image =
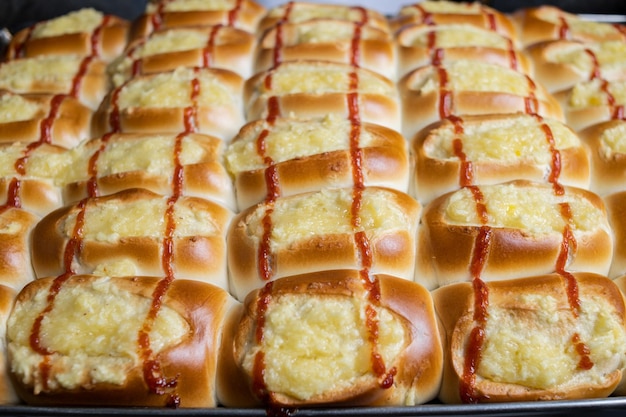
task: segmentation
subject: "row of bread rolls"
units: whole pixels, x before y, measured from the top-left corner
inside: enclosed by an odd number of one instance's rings
[[[193,10],[201,3],[182,0],[152,4],[133,27],[129,47],[109,66],[114,82],[93,116],[96,135],[63,153],[60,159],[61,209],[25,223],[34,228],[33,245],[21,253],[33,258],[37,279],[20,292],[8,323],[9,364],[21,399],[33,404],[216,406],[417,405],[438,397],[445,402],[603,397],[617,391],[624,362],[624,297],[608,278],[619,200],[611,209],[611,225],[600,198],[586,190],[588,162],[559,114],[560,107],[534,77],[526,57],[507,40],[490,65],[460,63],[458,72],[485,71],[520,86],[520,91],[487,93],[479,116],[460,115],[473,101],[453,89],[425,98],[406,93],[409,83],[399,79],[400,96],[389,63],[402,62],[391,41],[393,22],[368,9],[291,2],[266,12],[249,1],[235,1],[224,10]],[[530,141],[546,142],[546,131],[561,131],[534,164],[518,163],[519,169],[482,186],[471,182],[480,175],[463,160],[450,170],[470,182],[438,189],[433,179],[429,205],[408,184],[425,176],[409,164],[413,133],[438,120],[454,135],[469,134],[473,117],[477,126],[494,120],[496,140],[513,124],[517,129],[538,131]],[[477,4],[467,5],[461,17],[489,29],[515,27],[506,17]],[[443,63],[406,60],[406,80],[431,77],[427,83],[441,83]],[[444,10],[457,4],[427,2],[400,12],[398,22],[411,27],[404,15],[429,8],[427,24],[460,18]],[[193,45],[197,34],[206,41],[193,52],[158,51],[184,37]],[[7,213],[17,212],[16,182],[7,181]],[[564,158],[563,170],[536,183],[541,168],[554,173],[556,154]],[[37,144],[14,169],[18,175],[44,146]],[[525,328],[528,334],[501,334],[503,317],[508,328]],[[519,342],[521,355],[497,347]],[[520,377],[518,369],[531,362],[534,371]],[[564,353],[539,355],[556,344]],[[488,335],[481,342],[465,342],[483,331]],[[79,336],[95,328],[102,338]],[[537,145],[512,145],[511,153]],[[344,54],[324,52],[332,44]],[[208,21],[213,26],[184,31]],[[474,343],[474,357],[463,350]],[[559,330],[555,338],[545,321]],[[224,167],[234,181],[224,181]],[[504,205],[508,213],[491,213]],[[454,101],[440,106],[441,96]],[[129,186],[148,189],[122,191]]]

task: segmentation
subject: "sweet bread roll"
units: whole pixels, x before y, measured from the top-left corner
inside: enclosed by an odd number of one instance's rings
[[[368,187],[362,189],[356,188],[327,189],[264,201],[241,212],[233,220],[227,236],[230,290],[240,301],[251,291],[281,277],[330,269],[358,269],[369,265],[370,272],[374,274],[389,274],[412,281],[414,272],[416,233],[421,207],[416,201],[404,193],[386,188]]]
[[[65,95],[31,94],[17,94],[4,90],[0,90],[0,143],[31,142],[44,142],[68,148],[74,147],[82,141],[90,137],[92,111],[73,97]]]
[[[588,81],[582,81],[577,83],[570,89],[555,93],[555,97],[560,101],[568,124],[574,129],[578,131],[582,130],[590,126],[611,120],[625,119],[626,91],[626,80],[617,80],[611,81],[595,78]]]
[[[200,198],[181,196],[177,198],[164,197],[143,189],[129,189],[112,195],[92,198],[62,208],[51,213],[42,219],[33,230],[32,258],[36,277],[57,276],[67,272],[114,276],[138,275],[145,276],[164,276],[170,274],[180,279],[190,279],[208,282],[223,288],[227,287],[225,234],[233,213],[220,205]]]
[[[109,88],[109,83],[106,73],[106,65],[104,61],[90,56],[82,57],[75,55],[44,55],[31,58],[21,58],[0,63],[0,89],[8,90],[14,93],[65,94],[74,97],[90,109],[95,110],[99,105]]]
[[[31,233],[34,226],[39,221],[39,217],[25,210],[13,207],[4,206],[0,208],[0,288],[8,287],[18,291],[26,284],[34,279],[34,272],[32,267],[30,250],[31,246]],[[2,384],[0,382],[0,393],[3,392]],[[2,403],[2,395],[0,394],[0,403]],[[2,372],[0,369],[0,376]]]
[[[40,142],[35,142],[30,144],[0,144],[0,201],[12,200],[16,202],[15,206],[25,209],[39,216],[43,216],[63,205],[62,191],[57,182],[57,173],[67,168],[68,161],[66,149]]]
[[[626,40],[626,32],[618,25],[585,19],[578,15],[570,13],[552,5],[542,5],[535,7],[528,7],[518,10],[511,16],[516,25],[518,25],[520,42],[525,46],[541,42],[562,39],[586,42],[593,42],[613,40],[620,41]]]
[[[240,319],[229,324],[225,333],[222,354],[218,362],[218,394],[220,401],[228,407],[246,407],[259,405],[292,407],[340,405],[406,406],[425,403],[436,396],[440,385],[442,358],[441,342],[429,292],[416,283],[385,275],[370,275],[366,285],[359,270],[344,270],[298,275],[278,280],[250,294],[241,309]],[[370,278],[377,285],[376,296],[366,290]]]
[[[244,126],[227,148],[224,157],[226,167],[234,181],[239,210],[264,201],[273,185],[279,186],[282,197],[304,192],[316,191],[326,187],[337,188],[355,186],[355,165],[358,157],[358,166],[365,186],[384,186],[407,193],[410,170],[406,140],[396,131],[377,125],[365,123],[355,125],[348,120],[330,115],[322,118],[302,120],[286,118],[278,118],[272,123],[262,120],[251,122]],[[270,169],[275,171],[276,185],[268,178],[267,173]],[[259,146],[265,151],[260,153]]]
[[[248,121],[265,118],[270,119],[280,116],[306,118],[318,117],[333,114],[349,119],[378,124],[400,131],[401,112],[396,85],[392,81],[372,71],[346,64],[323,61],[287,61],[270,70],[256,74],[246,81],[244,87],[244,101]]]
[[[286,2],[269,10],[263,17],[259,24],[258,32],[263,33],[269,29],[280,23],[290,23],[299,24],[308,21],[322,19],[332,19],[358,23],[363,26],[370,26],[374,28],[389,32],[389,24],[387,18],[376,10],[359,6],[319,3],[303,1],[293,1],[291,2]]]
[[[414,168],[412,195],[425,204],[440,195],[467,185],[492,184],[520,179],[544,182],[556,179],[563,184],[583,188],[590,188],[590,163],[587,151],[578,137],[568,126],[555,120],[518,113],[514,114],[483,115],[446,118],[420,131],[413,139],[411,146]]]
[[[595,79],[612,81],[626,78],[626,41],[611,41],[587,43],[565,40],[543,42],[529,46],[526,51],[533,62],[535,79],[545,87],[551,93],[569,89],[578,83]]]
[[[224,143],[221,139],[207,135],[195,134],[170,135],[166,134],[136,134],[129,133],[107,135],[83,143],[69,152],[68,158],[70,162],[66,168],[57,175],[58,180],[64,187],[64,195],[66,203],[78,201],[90,195],[91,188],[95,187],[98,195],[106,195],[130,188],[144,188],[165,196],[171,196],[178,191],[181,195],[198,197],[217,202],[233,210],[236,206],[232,182],[222,163]],[[181,190],[175,190],[180,185]]]
[[[446,355],[442,387],[439,397],[444,403],[475,402],[502,402],[599,398],[610,395],[621,380],[626,361],[623,347],[626,341],[624,298],[615,284],[605,276],[581,272],[566,275],[553,274],[508,281],[489,282],[479,287],[470,283],[460,283],[440,288],[432,293],[437,313],[445,330],[446,339],[444,343]]]
[[[608,276],[613,279],[626,274],[626,187],[623,190],[612,193],[604,197],[604,201],[606,205],[609,221],[611,225],[614,237],[614,252],[610,270]]]
[[[259,49],[255,64],[256,72],[265,71],[284,61],[301,60],[322,60],[357,65],[366,69],[371,70],[391,79],[396,79],[396,48],[391,35],[387,31],[355,22],[330,18],[322,18],[295,23],[283,23],[276,25],[264,32],[259,43]]]
[[[219,353],[223,324],[235,302],[225,290],[205,283],[183,280],[168,281],[151,277],[132,277],[114,278],[85,275],[73,275],[35,280],[20,292],[8,320],[7,339],[11,372],[20,398],[28,404],[40,406],[85,406],[215,407],[217,403],[215,392],[216,361]]]
[[[235,72],[243,78],[247,78],[252,75],[252,64],[256,43],[256,39],[253,34],[233,27],[217,25],[211,26],[177,28],[157,31],[148,37],[135,41],[129,45],[126,52],[110,65],[114,84],[118,86],[130,78],[140,75],[172,71],[181,66],[190,67],[201,67],[222,68]]]
[[[243,80],[239,75],[230,71],[216,68],[186,68],[182,67],[173,71],[136,77],[111,91],[103,101],[98,111],[94,113],[92,131],[95,138],[110,132],[135,133],[199,133],[213,135],[225,140],[230,140],[237,132],[244,121],[241,99]]]
[[[391,18],[391,27],[395,30],[407,25],[416,23],[433,25],[458,24],[468,25],[490,30],[515,40],[517,36],[517,29],[512,20],[506,15],[477,1],[460,2],[452,1],[428,1],[416,2],[403,6],[397,14]]]
[[[470,281],[477,270],[484,281],[503,280],[543,274],[563,270],[592,272],[605,275],[609,272],[613,251],[613,238],[603,201],[597,195],[583,189],[520,180],[501,184],[467,187],[438,197],[424,208],[419,232],[416,280],[431,289],[440,286],[462,281]]]
[[[626,190],[626,121],[622,120],[613,120],[591,126],[579,132],[579,136],[589,149],[589,153],[591,162],[591,182],[590,189],[601,196],[620,191]]]
[[[152,32],[163,29],[182,27],[223,25],[230,26],[252,33],[256,31],[258,23],[267,10],[261,4],[252,0],[159,0],[148,2],[145,13],[136,19],[133,23],[131,40],[148,37]]]
[[[7,59],[45,55],[63,55],[96,56],[108,63],[122,53],[126,45],[129,33],[130,22],[116,16],[104,14],[92,8],[83,8],[50,20],[37,23],[16,33],[13,37],[7,51]]]
[[[532,74],[532,67],[529,59],[517,46],[513,40],[494,31],[460,23],[450,23],[445,25],[411,24],[399,29],[396,35],[398,46],[398,76],[402,77],[414,69],[435,63],[444,64],[458,60],[469,60],[485,62],[499,65],[528,74]]]
[[[451,115],[457,116],[505,113],[518,113],[537,114],[543,117],[563,121],[563,113],[557,100],[532,78],[525,74],[496,64],[467,60],[459,60],[443,65],[430,65],[419,68],[405,75],[398,83],[403,109],[403,132],[405,137],[410,139],[420,130],[430,124]]]
[[[16,405],[21,402],[17,395],[11,378],[10,373],[7,355],[6,343],[2,343],[0,350],[0,404],[5,405]],[[6,286],[0,285],[0,321],[2,324],[0,327],[0,336],[2,340],[6,340],[6,325],[7,319],[12,309],[16,295],[16,291]]]

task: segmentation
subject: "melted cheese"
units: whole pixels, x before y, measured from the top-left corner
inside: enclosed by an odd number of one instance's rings
[[[58,174],[66,170],[71,163],[68,152],[57,152],[44,147],[39,147],[29,153],[26,161],[24,178],[50,179],[55,182]],[[18,143],[8,146],[0,147],[0,177],[10,177],[18,175],[15,167],[16,161],[22,158],[26,155],[26,145]]]
[[[0,94],[0,123],[5,123],[30,120],[43,114],[42,110],[38,104],[19,95],[6,93],[8,94]]]
[[[441,1],[424,1],[419,3],[420,7],[429,13],[454,14],[478,14],[482,13],[483,7],[479,2],[463,2]],[[407,6],[402,8],[401,13],[403,15],[413,15],[421,13],[420,9],[412,6]]]
[[[335,390],[349,389],[355,382],[364,377],[377,377],[372,369],[371,347],[363,302],[355,298],[285,295],[271,301],[265,315],[264,337],[260,346],[256,346],[245,356],[244,367],[251,375],[256,354],[259,350],[264,352],[265,366],[265,382],[269,391],[281,393],[303,400]],[[376,348],[386,364],[392,363],[406,346],[407,338],[402,322],[386,309],[378,308],[379,331]]]
[[[87,32],[88,33],[92,32],[102,23],[103,17],[102,13],[92,8],[85,8],[67,14],[51,20],[46,21],[36,25],[31,35],[32,38],[40,38],[58,36],[71,33]]]
[[[158,32],[148,38],[144,44],[132,52],[135,59],[164,53],[204,48],[207,45],[209,36],[208,33],[196,30],[176,29],[178,30],[169,30],[162,32]]]
[[[345,25],[328,20],[313,24],[299,25],[297,27],[297,35],[295,44],[305,44],[328,43],[339,41],[351,40],[354,38],[355,30],[353,25]]]
[[[45,382],[40,371],[41,356],[32,350],[30,343],[31,330],[34,322],[47,305],[48,290],[43,288],[30,299],[16,305],[8,321],[8,349],[12,357],[12,370],[26,383],[34,383],[36,394],[46,386],[50,389],[87,387],[99,383],[124,384],[130,369],[141,366],[137,341],[139,332],[149,311],[152,300],[120,289],[105,276],[82,285],[63,285],[57,295],[52,310],[46,313],[41,325],[40,338],[42,346],[54,353],[50,357],[52,369]],[[183,317],[166,305],[162,305],[150,331],[150,348],[154,354],[179,343],[190,331],[190,327]]]
[[[64,85],[70,85],[79,68],[82,58],[77,56],[56,55],[31,58],[24,58],[8,61],[0,64],[0,88],[4,88],[13,91],[20,92],[29,91],[33,83],[37,82],[48,83],[58,83]]]
[[[434,33],[436,45],[439,48],[468,47],[484,47],[508,50],[510,46],[508,39],[501,35],[493,31],[481,29],[476,27],[464,25],[441,25],[429,27],[427,30],[416,32],[411,39],[405,40],[404,45],[425,48],[430,48],[430,35]]]
[[[603,87],[603,81],[598,79],[592,79],[594,80],[578,83],[574,86],[569,94],[568,101],[569,108],[574,110],[611,104],[610,97],[613,99],[613,105],[622,105],[626,104],[626,81],[612,81],[607,83],[606,90]]]
[[[552,50],[548,58],[551,62],[568,64],[583,74],[591,74],[595,67],[595,59],[600,67],[604,76],[614,70],[623,69],[626,65],[626,43],[619,41],[609,41],[583,44],[573,44],[570,46]]]
[[[348,6],[324,4],[318,4],[310,5],[305,3],[301,4],[296,4],[291,8],[288,19],[289,22],[297,23],[317,19],[330,19],[343,20],[357,22],[363,21],[363,14],[360,9]],[[285,6],[273,8],[269,11],[268,16],[282,18],[285,13]]]
[[[207,11],[227,11],[236,8],[236,0],[175,0],[166,2],[165,3],[164,11],[169,12]],[[150,3],[147,9],[149,13],[153,13],[157,10],[158,4]]]
[[[612,158],[616,154],[626,154],[626,123],[622,122],[617,125],[603,131],[600,140],[600,151],[603,152],[604,157],[608,159]]]
[[[596,207],[588,200],[566,192],[564,196],[556,196],[551,186],[518,187],[513,184],[485,186],[480,187],[488,213],[488,226],[502,228],[516,228],[532,234],[546,234],[555,233],[562,234],[565,226],[565,221],[561,212],[560,203],[568,203],[572,214],[571,225],[575,233],[582,233],[594,231],[603,228],[608,229],[606,218],[602,210]],[[468,224],[477,225],[481,224],[476,208],[476,201],[471,191],[466,188],[452,193],[445,208],[445,215],[446,221],[452,224]]]

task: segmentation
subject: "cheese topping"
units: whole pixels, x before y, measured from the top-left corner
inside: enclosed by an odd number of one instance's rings
[[[608,82],[603,88],[603,81],[598,79],[577,83],[572,89],[568,98],[568,104],[569,108],[574,110],[607,105],[622,105],[626,104],[626,81],[614,81]],[[611,96],[613,103],[609,101]]]
[[[622,122],[617,125],[603,131],[600,140],[600,150],[603,154],[605,158],[609,159],[615,156],[615,154],[626,154],[626,122]]]
[[[556,196],[551,185],[517,186],[513,184],[500,184],[480,187],[487,210],[488,218],[487,226],[502,228],[515,228],[534,234],[564,233],[565,221],[559,204],[568,203],[571,209],[572,217],[570,223],[575,233],[591,232],[600,229],[610,230],[604,212],[590,201],[581,196],[566,192],[563,196]],[[476,201],[471,191],[466,188],[452,193],[445,208],[445,215],[446,221],[452,224],[462,224],[481,225],[476,208]]]
[[[401,9],[401,15],[413,15],[421,13],[420,8],[421,8],[430,13],[453,14],[480,14],[483,10],[483,6],[478,2],[464,2],[442,1],[423,1],[419,3],[420,9],[412,6],[406,6]]]
[[[596,66],[596,59],[601,70],[603,77],[607,78],[611,71],[622,70],[626,65],[626,43],[622,41],[609,41],[605,42],[578,44],[572,44],[566,47],[552,50],[548,58],[551,62],[568,64],[581,73],[591,75]]]
[[[80,66],[82,58],[77,56],[59,55],[53,55],[49,56],[41,56],[33,58],[24,58],[12,60],[0,64],[0,87],[9,90],[19,92],[29,91],[33,84],[38,82],[54,84],[70,85]]]
[[[104,277],[78,285],[63,285],[55,298],[52,310],[46,313],[41,323],[40,340],[42,346],[53,352],[50,356],[51,371],[43,381],[44,375],[40,370],[41,355],[31,350],[30,337],[34,322],[48,304],[48,289],[44,288],[31,298],[16,305],[8,320],[8,349],[12,357],[12,370],[25,383],[35,385],[35,393],[49,389],[75,389],[81,387],[89,387],[96,383],[124,384],[130,369],[141,366],[137,338],[151,305],[151,299],[122,290],[108,279]],[[190,333],[190,326],[181,315],[166,305],[162,305],[150,331],[150,349],[156,354],[181,342]]]
[[[431,48],[430,41],[431,34],[434,34],[435,43],[435,47],[442,48],[465,47],[485,47],[506,50],[510,48],[509,40],[496,32],[479,28],[474,26],[453,24],[447,25],[428,26],[419,31],[409,31],[410,35],[404,37],[403,42],[404,46],[409,46],[425,48]]]
[[[332,19],[356,22],[360,22],[364,20],[363,12],[358,8],[348,6],[324,4],[301,4],[295,3],[291,9],[288,18],[288,22],[298,23],[315,19]],[[277,17],[282,18],[285,13],[285,6],[273,8],[269,11],[267,16],[272,17]]]
[[[208,42],[209,34],[205,31],[182,29],[175,29],[162,32],[157,32],[147,39],[145,43],[139,47],[133,50],[133,56],[135,59],[144,57],[171,52],[198,49],[206,47]]]
[[[269,391],[286,394],[300,400],[306,400],[333,390],[348,390],[361,378],[377,378],[372,368],[371,354],[372,350],[363,302],[357,298],[285,295],[272,300],[266,312],[262,343],[249,351],[244,360],[244,367],[251,375],[256,355],[259,350],[264,353],[265,369],[264,379]],[[385,364],[389,366],[407,345],[407,336],[401,320],[384,308],[376,308],[379,327],[376,349],[380,353]]]
[[[21,121],[30,120],[43,115],[43,112],[39,105],[33,101],[16,94],[5,93],[0,95],[0,123],[7,123]]]
[[[227,11],[235,8],[237,1],[235,0],[176,0],[164,2],[164,11],[169,12],[207,11]],[[147,11],[150,13],[155,13],[159,4],[150,2],[147,7]]]
[[[67,152],[43,145],[28,153],[25,166],[25,174],[23,178],[49,179],[54,182],[58,172],[63,172],[71,162]],[[27,145],[18,143],[0,147],[0,176],[5,178],[10,177],[17,176],[16,165],[16,161],[22,158],[26,155],[26,149]]]
[[[31,35],[32,38],[40,38],[58,36],[66,34],[84,32],[91,33],[102,23],[103,17],[102,13],[92,8],[84,8],[50,20],[35,25],[34,29]]]

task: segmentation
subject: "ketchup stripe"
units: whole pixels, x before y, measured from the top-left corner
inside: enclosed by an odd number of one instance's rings
[[[91,56],[100,56],[101,39],[102,31],[108,24],[111,19],[111,15],[104,15],[102,20],[100,24],[95,28],[91,36],[90,40],[91,52]]]
[[[217,37],[220,30],[223,26],[221,25],[214,25],[210,31],[209,34],[206,46],[203,48],[202,55],[202,68],[208,68],[212,66],[215,59],[215,46]]]
[[[231,9],[228,13],[228,25],[231,26],[235,26],[242,6],[243,0],[237,0],[235,5],[233,9]]]

